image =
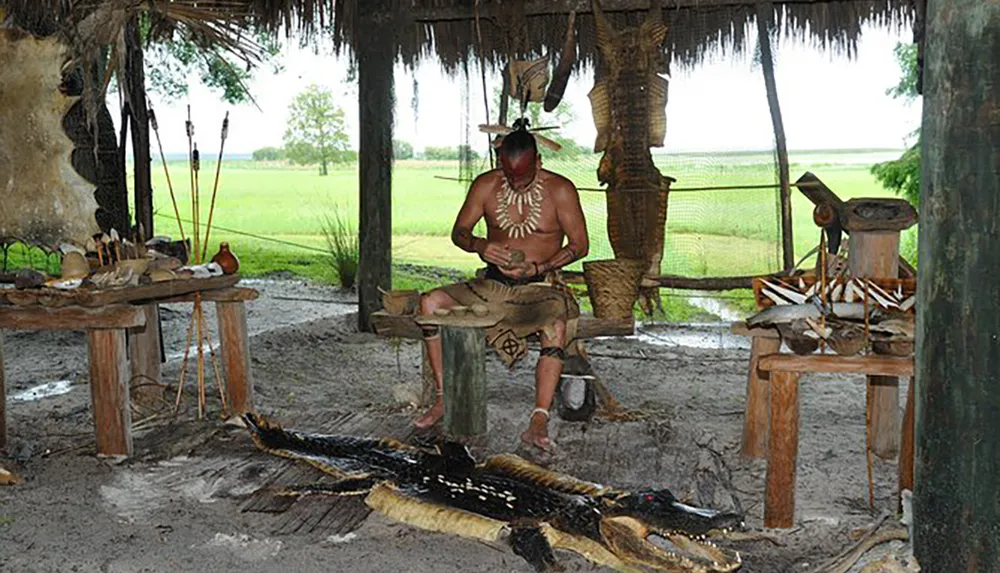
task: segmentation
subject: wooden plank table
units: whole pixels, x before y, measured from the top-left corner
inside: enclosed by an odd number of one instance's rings
[[[0,291],[0,330],[81,330],[86,331],[91,393],[97,452],[100,456],[129,457],[132,453],[129,383],[136,376],[156,382],[160,380],[160,352],[157,320],[159,303],[193,302],[196,297],[216,304],[228,408],[235,414],[253,410],[253,382],[251,376],[245,302],[259,296],[255,289],[235,287],[239,280],[239,275],[225,275],[206,279],[177,280],[129,288],[110,289],[106,291],[61,293],[46,289],[19,291],[8,289]],[[5,393],[3,383],[2,355],[0,355],[0,451],[6,447]],[[126,336],[131,336],[130,353],[126,353]]]
[[[912,490],[913,474],[913,383],[914,361],[912,357],[902,358],[883,356],[798,355],[771,353],[759,357],[756,368],[769,383],[769,428],[764,519],[766,528],[791,528],[794,522],[795,487],[798,445],[799,419],[799,379],[802,373],[849,373],[873,376],[911,377],[903,426],[899,468],[899,484]],[[751,410],[748,405],[747,418],[761,416],[760,409]],[[756,428],[761,425],[761,420],[753,420],[747,424]]]

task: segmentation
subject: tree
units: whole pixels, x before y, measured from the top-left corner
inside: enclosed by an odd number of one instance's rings
[[[394,159],[412,159],[414,154],[412,145],[408,142],[400,140],[393,140],[393,151]]]
[[[255,161],[278,161],[285,158],[285,153],[283,149],[274,147],[263,147],[252,152],[252,159]]]
[[[915,207],[919,205],[921,164],[920,157],[920,132],[919,128],[910,135],[916,137],[916,142],[898,159],[876,164],[871,167],[871,172],[884,187],[903,197]],[[916,44],[897,44],[894,51],[901,69],[902,75],[897,85],[885,91],[888,95],[906,100],[907,104],[918,98],[917,85],[918,74],[917,49]]]
[[[176,100],[188,94],[188,76],[196,72],[203,84],[212,89],[220,91],[223,100],[231,104],[244,103],[253,99],[247,90],[247,84],[252,77],[252,71],[245,62],[236,61],[234,57],[216,44],[196,42],[191,38],[172,33],[161,35],[150,28],[148,16],[143,16],[141,22],[141,38],[145,47],[146,71],[149,92],[159,94],[166,100]],[[271,64],[272,73],[279,73],[282,67],[277,57],[281,50],[276,40],[265,32],[251,29],[247,31],[262,48],[263,63]]]
[[[560,128],[566,126],[576,119],[576,115],[567,101],[563,100],[552,112],[545,112],[541,102],[528,102],[525,111],[525,115],[529,120],[529,125],[533,128],[553,126]],[[557,152],[545,148],[541,150],[546,156],[550,154],[559,159],[570,159],[585,153],[590,153],[590,149],[569,138],[561,136],[558,129],[539,132],[563,147]],[[508,96],[508,110],[507,125],[511,125],[520,113],[520,102]],[[491,114],[499,112],[502,94],[502,87],[496,87],[494,91],[491,107]],[[495,114],[490,120],[496,120]]]
[[[287,156],[292,162],[300,164],[320,164],[320,175],[328,175],[328,164],[347,161],[348,140],[344,111],[334,103],[334,97],[331,91],[313,84],[297,95],[289,107],[289,119],[284,138],[285,149]]]

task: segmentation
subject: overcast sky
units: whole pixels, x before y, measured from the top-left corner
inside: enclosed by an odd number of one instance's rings
[[[911,42],[911,33],[905,29],[898,33],[877,28],[865,28],[856,61],[786,41],[776,51],[776,79],[789,149],[904,148],[907,135],[920,125],[920,102],[909,105],[884,94],[900,76],[892,51],[897,41]],[[248,153],[263,146],[280,146],[290,101],[311,82],[330,87],[346,113],[352,146],[357,147],[357,87],[347,83],[347,61],[323,49],[318,55],[291,45],[281,55],[284,71],[276,75],[265,69],[258,71],[250,86],[260,110],[249,104],[237,106],[226,104],[192,76],[188,98],[167,102],[154,93],[150,96],[159,118],[160,133],[166,153],[185,153],[188,147],[183,124],[190,103],[200,150],[217,153],[221,122],[226,111],[230,112],[230,137],[226,144],[226,153]],[[718,57],[693,70],[673,70],[669,91],[666,150],[771,149],[773,138],[762,73],[748,55],[737,59]],[[450,146],[462,143],[464,131],[462,90],[466,80],[443,75],[435,61],[427,61],[414,74],[400,66],[396,70],[396,138],[410,141],[418,151],[425,146]],[[592,145],[595,134],[587,94],[593,84],[592,72],[571,79],[564,98],[578,118],[562,131],[585,145]],[[473,129],[486,118],[478,69],[472,71],[469,107]],[[417,114],[412,108],[414,78],[418,87]],[[499,83],[499,76],[487,76],[490,91]],[[483,141],[474,131],[474,144]]]

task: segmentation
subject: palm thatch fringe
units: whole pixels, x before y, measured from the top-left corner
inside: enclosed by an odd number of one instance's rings
[[[87,43],[116,38],[115,28],[125,12],[146,11],[157,20],[161,32],[183,31],[202,41],[218,44],[252,63],[260,52],[244,28],[254,27],[307,39],[321,34],[332,38],[336,51],[354,56],[360,29],[357,0],[0,0],[0,6],[21,20],[49,22],[54,32],[80,26],[88,15],[101,14],[101,26],[93,26]],[[568,16],[563,14],[525,15],[523,2],[507,0],[479,0],[479,10],[491,16],[480,20],[481,44],[474,19],[425,21],[419,16],[431,9],[455,9],[472,10],[477,0],[391,0],[392,11],[383,15],[392,22],[393,34],[384,41],[396,43],[396,60],[411,67],[426,59],[436,59],[447,72],[456,73],[467,64],[484,60],[494,71],[502,68],[511,57],[528,58],[558,52],[564,40]],[[912,22],[918,0],[796,0],[785,3],[774,1],[776,27],[786,34],[851,58],[864,25],[871,24],[899,28]],[[753,29],[756,21],[756,5],[767,0],[686,1],[664,0],[664,16],[670,27],[665,53],[675,66],[692,66],[721,50],[721,54],[739,54],[755,45]],[[593,18],[589,11],[577,14],[577,57],[574,72],[591,68],[597,53]],[[617,29],[637,26],[645,16],[645,11],[606,11],[612,25]]]

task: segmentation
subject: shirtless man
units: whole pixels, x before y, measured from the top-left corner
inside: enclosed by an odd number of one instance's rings
[[[453,227],[452,242],[464,251],[476,253],[488,265],[484,278],[510,285],[520,285],[544,281],[547,274],[586,256],[589,246],[586,224],[576,188],[570,180],[542,168],[534,136],[520,126],[505,137],[499,151],[501,167],[482,174],[474,181]],[[541,354],[536,366],[536,397],[528,428],[520,437],[523,441],[545,450],[553,447],[547,431],[548,413],[563,366],[564,350],[567,343],[565,321],[557,319],[553,325],[554,338],[540,331]],[[424,338],[437,389],[437,401],[414,425],[423,430],[436,423],[444,414],[443,394],[442,349],[440,337],[435,330],[424,330]],[[459,303],[440,287],[422,296],[421,312],[429,316],[436,310],[455,306]],[[483,216],[487,224],[487,237],[474,237],[472,230]],[[511,254],[519,251],[524,254],[522,259]]]

